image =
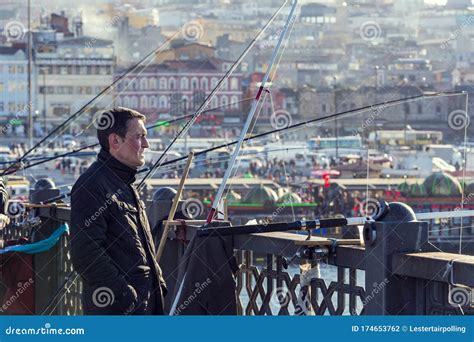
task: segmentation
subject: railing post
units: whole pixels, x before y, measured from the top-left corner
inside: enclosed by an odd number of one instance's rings
[[[428,242],[428,223],[416,221],[415,214],[410,207],[402,203],[395,202],[390,204],[388,213],[381,222],[366,223],[363,231],[365,243],[365,277],[366,283],[363,315],[401,315],[416,314],[417,303],[416,296],[416,279],[406,278],[395,275],[395,271],[392,266],[392,259],[395,254],[425,251],[430,250]]]
[[[33,263],[35,279],[35,314],[39,314],[43,311],[50,300],[54,295],[59,285],[59,274],[62,264],[59,253],[62,246],[59,242],[47,251],[40,253],[34,255]],[[36,227],[32,233],[31,239],[33,243],[46,239],[60,226],[60,222],[50,218],[44,218],[40,226]],[[34,204],[59,195],[59,189],[55,189],[53,183],[51,188],[45,187],[38,187],[37,184],[43,180],[39,180],[34,189],[30,195],[30,201]],[[51,314],[58,314],[56,309]]]

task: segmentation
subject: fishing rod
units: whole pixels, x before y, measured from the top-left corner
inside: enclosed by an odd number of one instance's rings
[[[313,220],[302,220],[286,223],[266,223],[254,225],[244,225],[225,227],[203,228],[198,229],[196,233],[198,237],[223,236],[234,235],[291,231],[307,231],[309,240],[312,229],[333,228],[347,226],[359,226],[369,222],[374,222],[383,220],[390,210],[389,204],[384,201],[379,201],[372,215],[364,217],[347,217],[324,218]],[[459,210],[461,211],[443,212],[433,212],[415,213],[416,220],[421,221],[445,218],[455,218],[470,217],[474,216],[474,210]]]
[[[101,91],[84,105],[75,113],[68,117],[65,121],[55,128],[21,156],[16,162],[15,164],[21,164],[28,155],[45,141],[62,128],[69,124],[83,114],[88,107],[96,100],[102,96],[112,88],[125,77],[132,72],[137,68],[146,60],[151,56],[155,54],[174,38],[179,32],[175,32],[172,36],[168,37],[162,44],[155,49],[150,52],[143,58],[127,70],[109,85]],[[0,176],[6,175],[10,168],[5,169]]]
[[[145,185],[146,180],[152,176],[154,172],[161,164],[165,156],[178,139],[187,132],[192,125],[201,114],[206,106],[209,104],[214,96],[219,90],[223,84],[234,71],[262,35],[270,25],[288,1],[286,0],[284,2],[261,29],[233,64],[227,71],[197,110],[191,118],[178,133],[166,148],[163,153],[147,172],[136,188],[139,190]]]
[[[320,118],[316,118],[288,126],[261,133],[244,139],[245,142],[249,141],[273,134],[282,132],[303,126],[307,126],[311,124],[315,124],[320,122],[324,122],[327,120],[343,118],[354,114],[354,113],[366,111],[375,107],[384,106],[384,107],[403,103],[409,101],[427,97],[433,97],[449,95],[463,95],[465,92],[445,92],[441,93],[429,93],[406,98],[387,101],[375,104],[336,113]],[[227,148],[236,144],[237,144],[238,140],[216,146],[194,153],[195,157],[224,148]],[[170,165],[187,159],[189,156],[183,156],[162,163],[161,166]],[[138,174],[148,172],[151,168],[143,168],[136,173]],[[28,166],[24,168],[30,167]]]
[[[9,167],[12,169],[4,174],[7,175],[13,174],[20,170],[24,170],[56,159],[68,156],[89,148],[94,148],[100,146],[99,142],[94,144],[88,145],[81,148],[58,155],[52,156],[40,156],[29,158],[24,159],[22,163],[16,161],[0,162],[0,165],[7,164],[13,165],[18,164],[18,167]],[[148,130],[158,127],[165,126],[183,120],[190,117],[195,114],[188,114],[170,120],[164,121],[160,121],[152,125],[146,127],[147,131]],[[221,108],[249,101],[252,98],[248,98],[232,102],[226,105],[210,108],[202,112],[204,113],[214,111]],[[35,160],[41,161],[34,164],[22,165],[27,161],[29,162]]]
[[[342,119],[346,117],[351,116],[358,112],[363,112],[374,108],[375,107],[384,106],[384,107],[403,103],[409,101],[427,97],[434,97],[450,95],[463,95],[465,92],[445,92],[441,93],[417,95],[412,97],[392,100],[344,111],[328,115],[324,117],[312,119],[295,124],[285,127],[279,128],[244,138],[244,142],[250,141],[256,139],[277,133],[279,133],[297,128],[331,120],[332,119]],[[237,144],[238,140],[216,146],[194,153],[194,157],[201,155]],[[182,156],[162,163],[163,166],[175,163],[187,159],[187,156]],[[140,173],[148,172],[149,168],[145,168],[137,172]]]
[[[267,91],[266,86],[282,45],[285,37],[290,27],[291,22],[298,3],[297,0],[294,0],[286,22],[275,47],[269,64],[260,86],[255,97],[243,128],[241,132],[227,169],[224,175],[223,181],[220,185],[206,220],[208,224],[212,222],[220,204],[223,193],[228,180],[230,178],[232,170],[238,156],[245,137],[253,120],[263,92]]]

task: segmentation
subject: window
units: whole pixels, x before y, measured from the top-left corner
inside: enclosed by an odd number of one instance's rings
[[[92,87],[88,86],[84,88],[86,89],[86,94],[92,94]]]
[[[224,107],[228,105],[228,97],[224,95],[224,97],[223,95],[220,100],[220,104],[223,108]]]
[[[160,95],[159,106],[161,108],[166,108],[168,105],[167,97],[163,95],[161,97]]]
[[[149,103],[148,105],[148,100],[146,96],[142,96],[140,99],[140,108],[145,109],[150,108],[148,107]]]
[[[219,107],[218,99],[217,96],[214,96],[211,101],[211,106],[212,108],[216,108]]]
[[[438,104],[436,106],[436,113],[439,114],[441,113],[441,106],[442,105]]]
[[[150,99],[149,104],[150,108],[152,108],[156,109],[158,107],[157,104],[157,100],[156,96],[151,96]]]
[[[61,116],[68,115],[70,114],[70,110],[69,106],[61,105],[63,106],[55,106],[53,109],[53,114],[57,116]]]
[[[213,89],[217,86],[218,82],[218,79],[215,77],[214,76],[211,80],[211,88],[213,88]]]
[[[130,101],[131,102],[130,105],[132,108],[137,108],[138,106],[138,100],[136,96],[132,96]]]
[[[228,90],[228,81],[229,80],[225,79],[222,84],[221,88],[220,89],[225,91]]]
[[[198,81],[196,77],[194,77],[193,79],[192,77],[191,84],[191,89],[194,90],[198,89]]]
[[[231,102],[231,107],[234,109],[239,109],[239,100],[238,96],[234,95],[233,97],[232,95]]]
[[[3,112],[4,110],[4,103],[2,102],[0,102],[0,112]]]
[[[176,80],[174,78],[170,78],[169,81],[169,88],[172,90],[176,89]]]
[[[188,109],[189,98],[187,96],[183,96],[182,101],[182,108],[183,112],[187,111]]]
[[[16,82],[9,82],[8,85],[8,92],[15,92],[17,90],[17,86]]]
[[[189,88],[189,83],[188,78],[184,77],[182,77],[180,81],[180,86],[181,90],[188,90]]]
[[[421,104],[418,104],[417,107],[418,114],[423,114],[423,109]]]
[[[327,107],[326,109],[326,104],[322,104],[322,112],[326,112],[326,111]]]
[[[203,77],[201,80],[201,89],[204,90],[208,90],[208,82],[207,78]]]
[[[18,66],[17,68],[17,72],[20,73],[24,73],[25,72],[25,68],[22,66]]]
[[[2,82],[0,82],[0,92],[3,92],[4,90],[4,83]]]
[[[125,96],[123,99],[123,106],[126,107],[130,107],[130,100],[128,96]]]
[[[149,85],[148,85],[150,90],[156,90],[157,88],[157,79],[153,77],[149,79]]]
[[[232,78],[231,81],[231,90],[238,90],[239,85],[238,83],[238,79],[236,78]]]
[[[146,78],[142,78],[140,81],[140,89],[142,90],[146,90],[148,89],[148,85],[147,80]]]
[[[11,74],[15,74],[16,72],[16,66],[9,66],[9,73]]]
[[[159,87],[162,91],[163,90],[167,89],[167,82],[166,78],[162,77],[161,76],[159,83]]]

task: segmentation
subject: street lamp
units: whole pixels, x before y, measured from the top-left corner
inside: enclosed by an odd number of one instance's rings
[[[334,121],[335,123],[335,137],[336,155],[336,160],[338,157],[338,126],[337,119],[336,117]],[[335,111],[333,112],[337,112],[336,93],[337,83],[336,85],[337,79],[338,78],[334,76],[333,79],[334,98],[334,103]]]
[[[40,74],[42,75],[43,87],[43,130],[45,135],[47,134],[46,119],[46,74],[47,68],[40,68]]]
[[[374,68],[375,72],[375,76],[374,91],[374,102],[376,106],[378,102],[378,82],[379,66],[377,65],[376,64]],[[374,118],[374,126],[375,134],[375,144],[378,149],[379,147],[379,145],[377,131],[377,121],[379,113],[379,109],[377,106]]]

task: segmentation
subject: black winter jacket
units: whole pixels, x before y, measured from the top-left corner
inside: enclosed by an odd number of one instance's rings
[[[73,266],[81,276],[84,284],[83,297],[84,314],[104,314],[108,315],[125,314],[163,314],[163,297],[167,292],[160,268],[155,260],[155,249],[144,205],[140,199],[134,185],[136,171],[126,166],[114,158],[106,150],[101,150],[96,161],[79,178],[72,189],[71,204],[71,245]]]

